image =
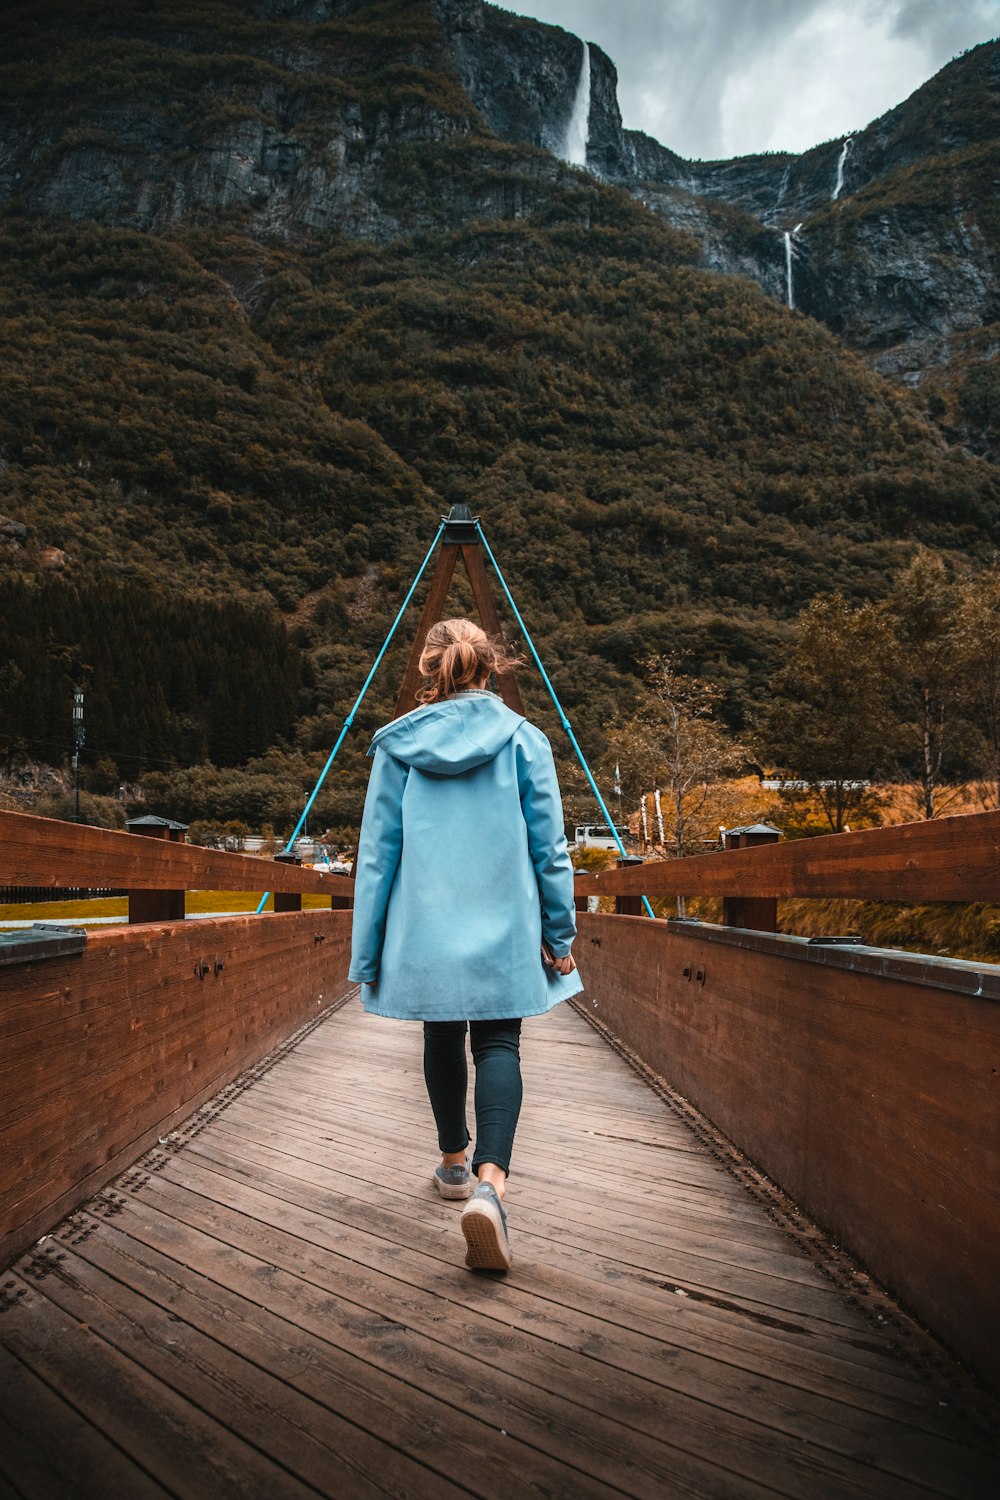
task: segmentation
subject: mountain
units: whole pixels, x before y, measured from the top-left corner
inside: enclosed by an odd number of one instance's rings
[[[913,387],[925,385],[931,411],[975,451],[1000,458],[999,377],[995,374],[1000,330],[1000,44],[992,41],[959,56],[905,102],[856,133],[798,154],[774,153],[716,162],[687,161],[646,135],[622,129],[614,65],[596,45],[589,44],[590,98],[587,168],[608,182],[624,186],[672,225],[697,239],[704,268],[752,277],[773,296],[788,299],[785,233],[793,233],[793,305],[826,324],[882,373]],[[560,153],[581,72],[582,42],[564,32],[526,22],[475,0],[439,0],[437,8],[453,41],[463,85],[497,135]]]
[[[195,671],[140,687],[162,695],[160,760],[182,762],[219,741],[218,715],[189,724],[191,688],[223,670],[198,638],[217,629],[206,601],[225,596],[227,640],[261,629],[266,670],[230,652],[222,702],[283,670],[273,630],[291,635],[294,706],[254,729],[310,755],[330,744],[448,504],[470,502],[484,525],[592,754],[601,752],[604,725],[634,699],[643,656],[675,648],[724,685],[729,721],[743,726],[764,696],[796,611],[821,589],[874,596],[920,538],[962,565],[991,556],[1000,539],[1000,474],[944,437],[914,394],[886,382],[837,335],[757,284],[754,268],[783,245],[763,210],[771,163],[698,168],[732,200],[668,184],[669,152],[620,130],[612,63],[592,47],[589,171],[560,160],[579,84],[584,43],[565,32],[459,0],[35,0],[8,5],[0,88],[0,374],[0,608],[19,614],[18,647],[0,651],[0,741],[55,755],[58,707],[78,670],[114,674],[117,653],[95,638],[94,592],[105,590],[107,635],[129,630],[128,588],[143,590],[142,636],[171,637],[179,602],[190,601]],[[138,691],[125,677],[101,691],[101,717],[88,724],[88,755],[135,756],[115,704]],[[390,711],[400,645],[358,720],[359,738]],[[861,211],[865,196],[851,176],[849,197],[814,209],[812,224]],[[823,172],[807,163],[787,174],[797,204]],[[736,271],[718,274],[704,224]],[[545,723],[548,707],[529,683],[529,705]],[[344,752],[351,775],[360,775],[360,750]],[[44,690],[45,734],[32,718]]]

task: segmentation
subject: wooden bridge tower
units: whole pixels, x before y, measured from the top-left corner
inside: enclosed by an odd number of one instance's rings
[[[503,629],[483,559],[481,541],[476,521],[468,505],[454,505],[445,521],[441,549],[418,626],[396,705],[395,717],[399,717],[417,706],[416,693],[422,681],[418,665],[429,628],[443,617],[445,604],[459,557],[464,564],[483,629],[491,636],[503,636]],[[524,712],[514,672],[496,674],[496,690],[506,705],[519,714]]]

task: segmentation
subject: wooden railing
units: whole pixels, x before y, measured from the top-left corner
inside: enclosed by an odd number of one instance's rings
[[[1000,812],[989,812],[877,829],[767,844],[674,860],[652,862],[575,877],[577,895],[724,896],[763,898],[797,897],[854,898],[875,901],[1000,901]]]
[[[0,1265],[10,1260],[68,1211],[90,1196],[206,1101],[305,1023],[323,1013],[347,988],[352,880],[261,858],[189,847],[170,838],[144,837],[0,812],[0,885],[117,887],[129,890],[131,925],[102,926],[75,933],[38,926],[0,941]],[[185,890],[275,892],[275,913],[183,920]],[[301,911],[303,894],[323,895],[335,909]]]
[[[593,893],[632,903],[637,896],[723,896],[726,924],[579,913],[578,957],[586,988],[584,1007],[702,1112],[910,1309],[990,1381],[1000,1385],[1000,973],[998,965],[780,935],[768,921],[732,919],[787,897],[858,897],[873,901],[1000,901],[1000,812],[629,866],[576,878],[581,906]]]
[[[580,913],[577,953],[586,987],[585,1008],[694,1104],[908,1306],[985,1376],[1000,1383],[1000,1111],[1000,967],[847,945],[833,947],[765,930],[763,906],[785,896],[856,896],[871,899],[988,901],[1000,898],[1000,814],[986,814],[622,868],[577,878],[577,895],[722,895],[729,925]],[[154,918],[108,927],[48,945],[40,939],[0,967],[0,1264],[9,1259],[141,1155],[179,1122],[347,991],[350,914],[345,910],[294,911],[189,921]],[[313,893],[347,904],[351,881],[274,861],[0,813],[0,884],[120,886],[138,896],[182,894],[191,888],[276,892],[279,904]]]
[[[259,857],[207,849],[160,837],[146,837],[0,810],[0,883],[6,886],[120,888],[130,891],[182,890],[271,891],[279,895],[317,894],[348,899],[354,893],[351,878]]]

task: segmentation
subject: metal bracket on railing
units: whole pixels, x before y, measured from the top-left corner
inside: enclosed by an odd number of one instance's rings
[[[77,956],[84,952],[87,942],[87,932],[83,929],[69,928],[56,924],[35,923],[29,928],[0,933],[0,966],[29,963],[51,958]]]

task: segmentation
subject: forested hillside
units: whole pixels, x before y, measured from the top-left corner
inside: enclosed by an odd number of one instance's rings
[[[818,591],[875,597],[918,539],[958,558],[988,560],[1000,539],[1000,476],[985,463],[947,446],[904,393],[894,391],[818,324],[777,304],[752,283],[695,269],[696,247],[623,191],[568,169],[541,151],[496,141],[462,95],[433,6],[384,2],[319,22],[232,4],[70,5],[44,0],[15,7],[5,77],[5,160],[24,175],[0,216],[0,514],[0,589],[7,626],[0,658],[0,749],[59,760],[61,696],[75,673],[100,697],[86,755],[119,760],[122,773],[208,760],[233,765],[279,745],[298,777],[334,736],[446,507],[466,500],[481,518],[591,753],[600,754],[606,723],[630,709],[647,654],[674,649],[723,686],[726,718],[738,728],[766,692],[794,616]],[[233,176],[250,116],[261,154],[294,146],[329,187],[338,161],[350,164],[353,204],[312,227],[301,180],[291,196]],[[365,731],[391,711],[401,645],[361,719],[347,781],[357,776]],[[213,166],[218,193],[192,194],[200,164]],[[125,186],[99,178],[110,151]]]

